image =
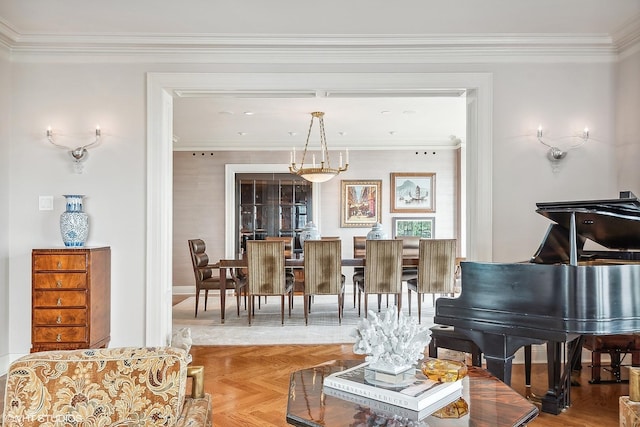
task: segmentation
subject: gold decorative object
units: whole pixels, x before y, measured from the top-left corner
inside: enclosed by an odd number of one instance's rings
[[[629,367],[629,400],[635,402],[640,401],[640,368],[634,367]]]
[[[435,381],[448,382],[452,382],[457,381],[467,376],[468,372],[467,366],[464,363],[456,361],[432,358],[427,358],[421,362],[420,367],[424,375],[430,379]]]
[[[456,419],[468,414],[469,410],[468,403],[461,397],[456,401],[440,409],[432,414],[434,416],[438,418],[443,418]]]

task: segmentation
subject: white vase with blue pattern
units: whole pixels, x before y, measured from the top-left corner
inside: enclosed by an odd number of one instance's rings
[[[87,239],[89,231],[89,222],[88,215],[83,210],[83,201],[84,195],[63,195],[66,199],[66,208],[60,217],[60,228],[63,241],[65,246],[70,247],[83,247]]]
[[[371,230],[367,233],[367,239],[370,240],[381,240],[389,238],[382,227],[382,224],[378,223],[377,223],[373,225]]]
[[[303,249],[304,247],[304,242],[307,240],[319,240],[320,236],[319,232],[317,228],[313,222],[308,222],[299,236],[300,244]]]

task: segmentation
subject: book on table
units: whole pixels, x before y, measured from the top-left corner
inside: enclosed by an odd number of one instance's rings
[[[455,393],[461,396],[462,381],[448,382],[443,382],[431,380],[422,374],[419,369],[413,368],[402,374],[403,378],[393,384],[383,376],[381,380],[375,372],[367,369],[368,363],[364,363],[354,367],[326,376],[323,383],[325,389],[330,388],[357,395],[370,399],[405,408],[415,411],[421,411],[429,409],[431,405],[442,400]],[[448,402],[441,406],[446,406]]]
[[[323,387],[324,395],[335,397],[368,408],[372,412],[379,416],[389,420],[396,420],[400,418],[412,421],[420,421],[442,408],[456,401],[462,397],[462,389],[460,388],[447,395],[443,398],[435,401],[423,409],[418,411],[399,406],[347,392],[329,387]]]

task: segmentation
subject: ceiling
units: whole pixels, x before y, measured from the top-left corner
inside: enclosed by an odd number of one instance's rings
[[[1,0],[0,5],[0,16],[6,25],[21,36],[44,35],[84,35],[143,34],[149,36],[206,35],[221,34],[362,34],[478,34],[501,33],[602,33],[611,34],[632,17],[640,13],[640,3],[636,0],[404,0],[396,2],[385,0],[326,0],[319,2],[292,0],[279,0],[275,3],[262,0],[213,1],[209,0],[108,0]]]
[[[229,47],[293,46],[303,49],[319,44],[326,46],[363,46],[374,43],[394,49],[394,44],[420,43],[441,46],[451,43],[468,48],[470,42],[491,45],[499,36],[502,44],[520,37],[539,40],[571,37],[585,39],[591,36],[600,43],[615,45],[621,29],[640,16],[640,0],[412,0],[391,1],[373,0],[326,0],[320,3],[296,0],[280,0],[276,3],[262,0],[236,0],[232,1],[190,0],[186,2],[171,0],[1,0],[0,5],[0,42],[17,54],[38,49],[125,49],[136,46],[159,51],[170,49],[194,50],[222,45]],[[328,94],[319,88],[307,88],[306,92],[259,94],[238,92],[219,94],[197,92],[176,94],[174,105],[175,148],[179,150],[256,149],[266,146],[288,149],[304,145],[312,111],[324,111],[327,140],[330,147],[452,146],[465,136],[465,95],[459,91],[445,94],[426,91],[397,94]]]

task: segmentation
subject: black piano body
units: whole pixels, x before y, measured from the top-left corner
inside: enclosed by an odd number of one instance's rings
[[[461,293],[458,298],[440,298],[436,300],[435,323],[450,325],[476,343],[484,353],[489,371],[508,384],[510,383],[512,358],[520,347],[532,344],[547,343],[549,389],[542,401],[542,411],[556,414],[570,404],[570,368],[580,355],[583,335],[608,335],[640,332],[640,213],[640,201],[630,193],[621,193],[621,199],[571,202],[537,203],[537,212],[556,222],[549,227],[540,247],[529,263],[492,263],[462,262]],[[583,250],[588,239],[595,242],[608,250]],[[561,354],[564,343],[569,343],[567,361],[562,367]]]

